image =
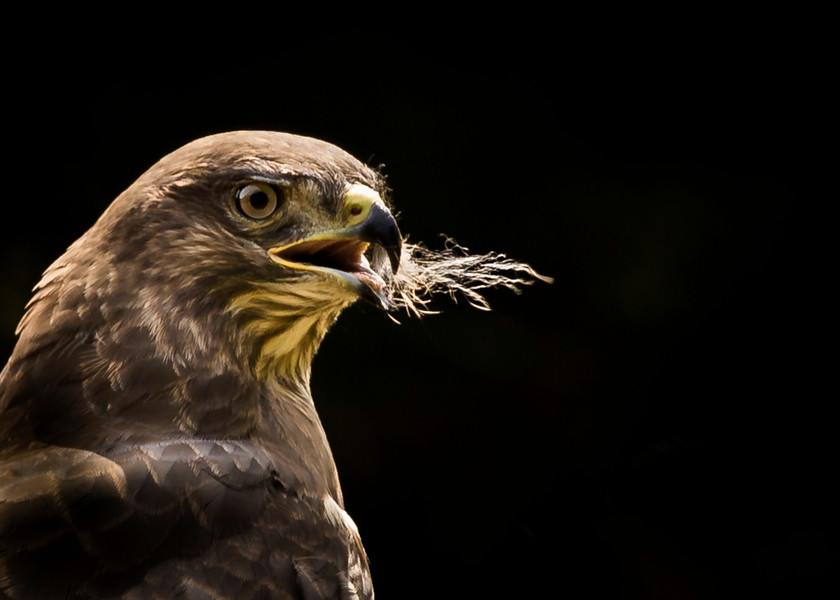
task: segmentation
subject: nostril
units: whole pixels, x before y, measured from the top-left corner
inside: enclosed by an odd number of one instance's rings
[[[356,216],[360,215],[363,211],[363,207],[359,206],[361,205],[355,204],[357,205],[353,205],[349,208],[349,212],[351,216]]]

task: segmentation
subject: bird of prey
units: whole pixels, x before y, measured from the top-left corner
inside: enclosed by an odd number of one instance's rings
[[[0,590],[2,598],[144,599],[171,598],[200,599],[373,598],[368,561],[355,525],[346,512],[335,464],[309,389],[311,361],[323,337],[343,309],[360,298],[386,310],[400,302],[416,311],[411,288],[450,287],[480,298],[415,248],[410,254],[388,206],[383,176],[327,142],[285,133],[248,131],[218,134],[197,140],[165,156],[115,199],[94,225],[44,272],[18,328],[18,342],[0,377]],[[475,272],[474,289],[523,280],[492,280],[493,260],[477,270],[467,256],[438,261]]]

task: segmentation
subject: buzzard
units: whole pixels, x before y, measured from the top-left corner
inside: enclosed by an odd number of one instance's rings
[[[462,292],[473,305],[486,306],[479,290],[496,284],[513,288],[540,277],[527,266],[496,254],[473,256],[454,244],[439,253],[405,242],[389,207],[382,174],[325,141],[278,132],[240,131],[200,138],[162,158],[114,201],[94,225],[44,272],[18,328],[18,342],[0,377],[0,590],[5,598],[193,598],[198,599],[373,598],[368,560],[356,527],[346,512],[335,464],[309,389],[311,361],[327,331],[343,309],[360,298],[387,311],[402,307],[410,313],[424,313],[430,291]]]

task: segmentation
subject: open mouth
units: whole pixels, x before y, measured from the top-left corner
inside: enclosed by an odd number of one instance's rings
[[[364,254],[370,245],[367,241],[351,238],[305,240],[281,247],[269,249],[269,254],[275,262],[289,268],[320,272],[336,276],[351,287],[355,292],[364,297],[372,295],[383,305],[387,305],[387,297],[385,293],[386,284],[380,275],[371,269],[368,259]]]

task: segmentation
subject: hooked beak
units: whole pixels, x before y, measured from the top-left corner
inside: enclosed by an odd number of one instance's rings
[[[388,287],[384,277],[390,278],[398,270],[401,258],[402,238],[395,219],[375,191],[363,185],[357,184],[350,187],[344,196],[346,227],[318,233],[288,245],[268,249],[271,259],[284,267],[323,273],[337,278],[361,298],[386,310],[390,307]],[[377,260],[382,253],[386,254],[389,265],[383,265],[384,260]]]

